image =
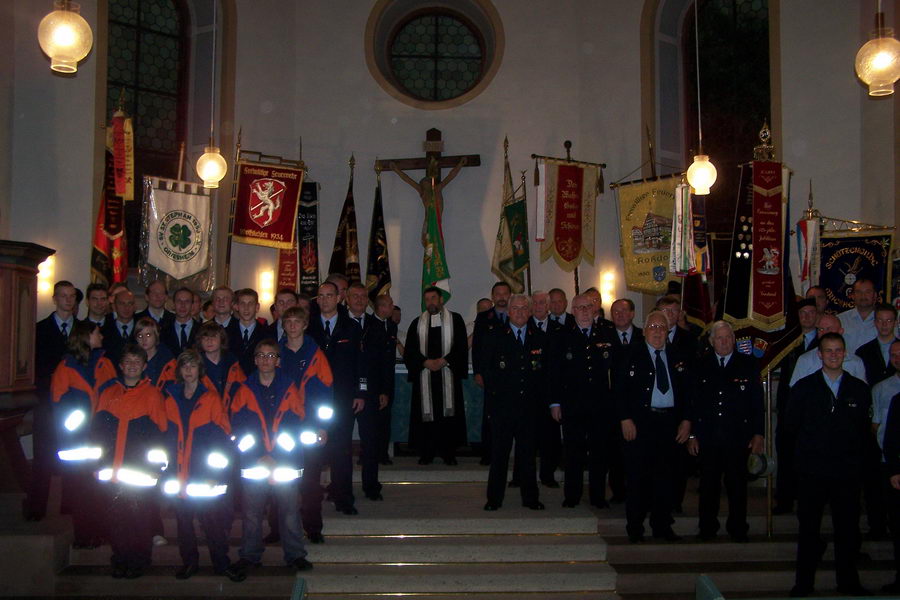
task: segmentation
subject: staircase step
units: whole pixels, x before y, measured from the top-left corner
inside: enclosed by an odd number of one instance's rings
[[[314,570],[304,574],[309,592],[315,594],[399,594],[504,592],[509,593],[568,592],[613,592],[616,584],[616,573],[605,563],[556,564],[536,566],[532,564],[486,564],[468,565],[464,570],[452,565],[317,565]],[[207,567],[188,581],[177,581],[168,567],[151,567],[141,579],[129,581],[116,580],[109,577],[109,567],[78,566],[65,569],[56,586],[57,595],[120,596],[125,589],[132,596],[178,597],[187,596],[289,596],[296,575],[290,567],[262,567],[251,571],[246,581],[238,584],[213,575]]]
[[[534,535],[460,536],[413,536],[405,535],[378,537],[346,536],[329,536],[325,544],[307,544],[308,559],[316,565],[366,563],[376,564],[477,563],[493,562],[520,563],[599,562],[606,561],[606,545],[597,534],[559,535],[538,534]],[[111,551],[108,545],[93,550],[71,549],[69,565],[102,566],[110,564]],[[177,544],[171,543],[165,546],[155,547],[153,551],[154,565],[176,567],[182,564]],[[278,566],[283,564],[282,550],[279,545],[269,545],[263,557],[264,564]],[[206,547],[200,547],[200,565],[211,565]],[[236,560],[238,548],[236,543],[231,549],[230,556]]]

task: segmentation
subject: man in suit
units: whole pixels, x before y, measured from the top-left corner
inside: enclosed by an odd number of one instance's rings
[[[560,462],[561,450],[560,423],[552,417],[549,411],[541,411],[538,415],[536,421],[537,450],[540,460],[538,473],[540,481],[545,487],[558,488],[559,484],[555,478],[555,472]],[[549,312],[549,293],[542,290],[533,291],[531,298],[532,312],[530,324],[542,331],[552,334],[562,328],[561,324],[550,319]],[[517,474],[514,469],[514,480]]]
[[[877,336],[857,349],[856,354],[864,363],[867,381],[871,387],[889,377],[895,372],[890,360],[890,346],[896,339],[897,310],[890,304],[878,304],[874,310],[874,320]]]
[[[477,315],[474,328],[472,342],[472,364],[475,384],[484,389],[484,396],[482,417],[481,446],[482,454],[480,464],[485,465],[490,464],[491,456],[491,430],[489,416],[491,411],[490,402],[491,394],[489,389],[485,388],[485,384],[481,370],[484,344],[494,330],[505,325],[508,320],[508,304],[511,293],[511,287],[504,281],[498,281],[492,285],[491,296],[493,307]]]
[[[170,351],[176,357],[186,349],[193,347],[199,325],[191,316],[191,309],[193,298],[193,292],[185,286],[175,291],[174,298],[175,317],[169,325],[161,330],[160,340]]]
[[[338,511],[348,515],[358,515],[352,490],[352,434],[355,420],[362,412],[369,397],[366,359],[362,347],[362,328],[345,313],[338,312],[338,287],[333,283],[326,281],[319,286],[317,300],[320,315],[311,318],[307,332],[324,352],[334,374],[334,419],[328,442],[325,448],[331,464],[331,485],[328,494]],[[316,469],[321,470],[321,461],[307,461],[311,481],[317,481]],[[360,420],[360,429],[369,426],[364,418]]]
[[[137,321],[144,317],[152,318],[158,324],[161,329],[168,325],[174,317],[175,314],[165,308],[165,304],[168,298],[166,285],[164,281],[157,279],[147,286],[145,292],[147,303],[147,307],[143,310],[135,314],[135,320]]]
[[[231,288],[223,285],[216,288],[212,293],[213,319],[221,326],[227,329],[233,320],[234,300],[234,294]]]
[[[734,542],[747,542],[747,458],[750,453],[761,454],[764,450],[765,416],[762,387],[756,360],[751,356],[735,352],[735,337],[731,325],[724,321],[717,321],[710,328],[710,343],[714,351],[700,359],[696,373],[692,427],[693,433],[688,443],[690,454],[700,457],[700,471],[699,538],[705,541],[714,539],[719,528],[718,516],[720,495],[720,483],[723,477],[728,498],[728,515],[726,529]]]
[[[113,319],[109,312],[109,305],[108,292],[105,286],[100,283],[90,283],[86,290],[86,295],[88,311],[86,319],[95,324],[102,329],[108,320]]]
[[[248,287],[235,292],[235,302],[237,318],[233,318],[226,329],[228,336],[229,350],[238,360],[245,375],[251,374],[255,368],[254,348],[262,339],[273,338],[275,334],[268,325],[260,322],[257,318],[260,307],[257,291]]]
[[[515,439],[515,460],[520,472],[520,487],[523,506],[535,510],[544,510],[544,504],[540,503],[535,470],[535,423],[540,413],[547,410],[547,334],[528,323],[531,309],[529,296],[516,294],[509,297],[509,323],[492,331],[484,341],[481,370],[484,376],[487,393],[492,394],[489,403],[492,434],[491,462],[488,481],[486,511],[495,511],[502,506],[505,490],[509,455]]]
[[[378,480],[379,463],[378,459],[376,425],[377,413],[387,405],[387,396],[384,392],[389,369],[388,364],[392,358],[388,353],[384,324],[366,311],[369,301],[367,288],[359,282],[355,282],[348,287],[346,294],[349,317],[358,323],[361,329],[361,344],[366,363],[368,397],[371,401],[367,402],[363,411],[357,416],[361,446],[362,484],[364,495],[370,500],[376,501],[383,500],[381,492],[382,486]]]
[[[817,351],[822,361],[822,368],[800,380],[792,388],[785,423],[796,435],[795,468],[798,474],[798,509],[799,529],[795,582],[791,597],[807,597],[813,590],[817,565],[824,550],[824,544],[820,537],[820,529],[825,503],[830,505],[834,530],[835,566],[838,592],[847,595],[872,595],[860,585],[856,562],[860,544],[859,523],[859,500],[868,438],[871,434],[870,416],[871,394],[866,383],[843,370],[845,348],[843,336],[832,332],[821,336]]]
[[[643,342],[643,333],[641,328],[634,325],[635,309],[635,305],[633,301],[627,298],[621,298],[614,301],[611,307],[611,319],[615,329],[614,333],[616,348],[620,349],[624,346],[633,345],[637,345]]]
[[[103,336],[103,347],[106,352],[106,356],[114,364],[118,365],[125,345],[135,340],[135,298],[133,293],[126,289],[116,293],[113,299],[114,319],[108,320],[101,332]]]
[[[274,309],[272,313],[273,321],[270,326],[272,331],[279,343],[284,342],[285,336],[280,317],[286,309],[298,305],[298,298],[296,292],[287,288],[282,288],[276,294],[275,298]],[[314,302],[310,308],[310,322],[314,321],[318,314],[318,305]]]
[[[74,314],[77,299],[75,286],[69,281],[57,281],[54,286],[52,299],[55,306],[54,312],[36,324],[35,339],[35,383],[38,402],[33,411],[33,456],[31,480],[27,496],[23,504],[23,515],[26,520],[38,521],[45,517],[51,476],[56,462],[56,436],[52,417],[50,384],[53,373],[66,353],[68,336],[77,320]]]
[[[630,345],[639,345],[645,343],[642,329],[634,324],[635,310],[635,304],[631,299],[621,298],[614,301],[611,307],[611,315],[614,328],[613,334],[615,351],[620,352]],[[612,494],[610,503],[620,503],[625,501],[625,475],[623,449],[624,442],[618,422],[613,420],[611,432],[607,439],[607,451],[609,474],[609,484]]]
[[[894,594],[900,593],[900,372],[895,371],[893,375],[873,387],[873,425],[878,427],[878,438],[883,450],[882,468],[886,484],[886,503],[894,554],[894,581],[882,587],[883,592]],[[890,348],[890,360],[895,369],[900,369],[900,341],[895,341]]]
[[[578,506],[582,496],[584,471],[589,472],[589,498],[591,505],[606,509],[606,477],[608,469],[608,445],[613,425],[618,426],[609,380],[613,357],[613,338],[608,329],[595,325],[593,319],[594,311],[593,302],[587,294],[578,294],[571,301],[576,323],[571,326],[562,326],[551,334],[550,343],[549,377],[553,400],[549,403],[551,416],[557,422],[562,422],[566,459],[563,508]]]
[[[394,306],[391,296],[387,294],[383,294],[376,297],[373,315],[371,321],[384,330],[384,343],[382,369],[383,373],[380,379],[381,387],[379,398],[379,409],[376,414],[375,430],[376,434],[376,453],[379,463],[383,465],[391,465],[392,461],[389,454],[389,448],[391,436],[391,414],[395,390],[395,373],[398,329],[397,324],[391,318]]]
[[[873,281],[864,277],[860,277],[854,282],[850,296],[853,301],[853,307],[837,315],[844,330],[844,337],[847,342],[847,352],[854,355],[857,349],[867,342],[875,338],[877,334],[874,322],[874,309],[877,299]]]
[[[567,298],[565,292],[559,288],[554,288],[549,291],[550,320],[570,327],[574,322],[574,316],[566,311],[568,304]]]
[[[666,342],[669,325],[666,314],[654,310],[646,318],[643,328],[646,344],[628,347],[615,364],[613,370],[613,385],[624,443],[626,474],[626,515],[629,540],[635,544],[643,540],[644,520],[649,512],[654,537],[672,541],[681,540],[671,528],[672,496],[678,454],[690,435],[690,385],[688,375],[688,360],[675,345]]]
[[[790,394],[790,383],[798,358],[804,353],[815,348],[818,342],[818,332],[816,325],[819,315],[814,298],[808,298],[799,302],[797,306],[799,323],[801,328],[801,342],[781,361],[779,380],[776,397],[776,412],[778,416],[775,434],[775,445],[778,464],[775,494],[776,505],[773,509],[773,514],[788,514],[792,512],[796,495],[796,474],[793,467],[793,455],[796,442],[785,429],[784,421]]]

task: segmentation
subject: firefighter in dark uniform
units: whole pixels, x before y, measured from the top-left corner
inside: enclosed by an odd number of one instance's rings
[[[608,447],[612,424],[618,425],[610,387],[609,372],[611,367],[614,341],[610,328],[594,324],[592,316],[593,300],[582,293],[573,298],[571,307],[576,319],[573,325],[563,326],[551,336],[550,366],[551,396],[550,410],[554,419],[562,423],[566,457],[563,507],[574,507],[579,504],[583,491],[584,469],[589,471],[589,498],[591,505],[603,508],[609,507],[605,497],[606,481],[609,461]]]
[[[715,537],[720,525],[718,519],[721,481],[723,477],[728,498],[728,516],[726,528],[733,541],[747,542],[747,458],[749,453],[761,454],[764,450],[764,403],[759,368],[754,357],[735,352],[735,337],[731,325],[723,321],[717,321],[711,326],[710,341],[714,352],[700,359],[694,393],[693,434],[687,446],[692,455],[700,457],[699,537],[706,541]]]
[[[626,513],[629,541],[636,543],[643,540],[644,520],[648,513],[654,537],[672,541],[680,540],[671,527],[672,498],[677,454],[690,435],[690,395],[687,360],[673,345],[665,343],[668,325],[665,315],[659,311],[653,311],[646,318],[644,330],[645,345],[629,347],[613,366],[613,387],[623,436],[626,473]]]
[[[547,334],[529,322],[530,312],[530,297],[518,294],[511,296],[509,304],[509,321],[507,325],[494,331],[485,341],[481,370],[484,375],[486,392],[491,394],[489,401],[492,436],[491,460],[485,510],[494,511],[502,506],[507,480],[507,471],[510,451],[515,439],[515,459],[520,475],[520,488],[523,506],[535,510],[541,510],[545,507],[538,499],[535,458],[536,444],[536,421],[539,411],[547,411]]]

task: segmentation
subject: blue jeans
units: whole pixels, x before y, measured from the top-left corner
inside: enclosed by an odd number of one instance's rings
[[[262,523],[266,513],[267,497],[272,494],[277,504],[280,535],[284,553],[284,560],[288,564],[307,555],[303,542],[299,511],[299,480],[271,485],[264,481],[255,481],[244,479],[242,483],[243,535],[239,558],[255,563],[260,563],[265,548],[262,533]]]

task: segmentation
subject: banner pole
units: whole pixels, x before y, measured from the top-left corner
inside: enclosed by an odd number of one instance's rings
[[[772,368],[766,373],[765,386],[766,418],[766,452],[769,457],[773,456],[773,451],[772,402]],[[772,538],[774,531],[773,506],[773,487],[774,479],[771,473],[766,476],[766,513],[767,537]]]
[[[573,272],[574,276],[574,283],[575,295],[576,295],[580,294],[580,290],[579,275],[578,267],[576,266]]]
[[[237,184],[238,180],[236,166],[239,164],[241,156],[241,149],[242,127],[239,131],[235,151],[235,159],[232,171],[232,189],[228,223],[226,253],[224,269],[224,285],[230,286],[230,268],[233,238],[233,232],[236,206]]]

